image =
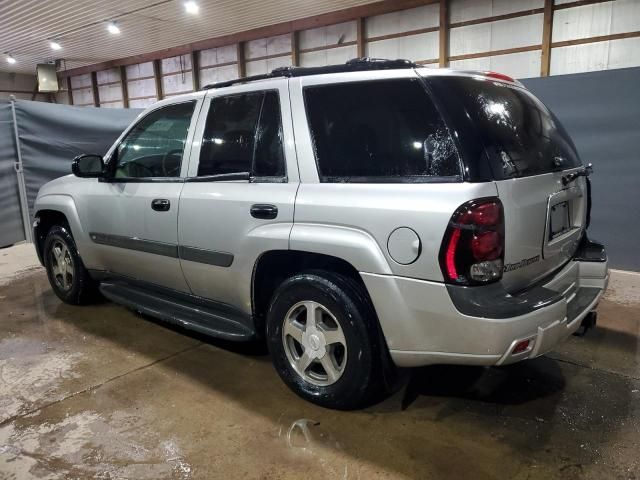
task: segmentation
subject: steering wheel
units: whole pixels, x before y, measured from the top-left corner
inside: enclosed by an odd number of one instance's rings
[[[165,177],[172,177],[179,176],[181,164],[179,161],[177,165],[170,168],[167,167],[167,163],[168,159],[172,156],[177,155],[181,157],[183,150],[181,149],[175,149],[167,152],[163,155],[161,162],[162,171]]]
[[[126,163],[122,165],[117,166],[115,173],[115,177],[130,177],[135,178],[146,177],[150,177],[154,176],[153,170],[149,167],[141,163],[135,161],[131,161]]]

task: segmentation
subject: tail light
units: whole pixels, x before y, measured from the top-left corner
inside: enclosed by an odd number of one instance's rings
[[[445,282],[463,285],[485,284],[499,280],[502,276],[504,253],[504,217],[502,204],[498,198],[493,197],[473,200],[462,205],[455,211],[448,225],[441,247],[439,259]]]

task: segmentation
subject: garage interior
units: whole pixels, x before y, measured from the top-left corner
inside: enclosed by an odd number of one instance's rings
[[[107,479],[275,478],[344,479],[395,478],[590,478],[640,478],[640,256],[637,252],[640,222],[637,143],[640,138],[640,0],[631,0],[277,0],[119,1],[50,0],[0,3],[0,261],[0,479],[102,478]],[[164,98],[202,89],[206,84],[266,73],[282,66],[320,66],[341,63],[355,57],[405,58],[428,67],[502,72],[520,80],[560,118],[573,139],[584,163],[594,163],[590,236],[606,244],[612,279],[598,310],[598,325],[584,336],[573,336],[548,355],[505,367],[429,366],[402,371],[403,380],[390,398],[360,411],[342,412],[320,408],[295,396],[280,380],[263,345],[224,342],[169,325],[107,302],[85,307],[65,305],[53,294],[32,243],[33,201],[45,182],[70,173],[72,157],[88,151],[103,153],[143,109]],[[56,70],[57,88],[45,92],[35,70],[44,63]]]

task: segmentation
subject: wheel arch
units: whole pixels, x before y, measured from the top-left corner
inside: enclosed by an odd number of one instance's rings
[[[45,238],[52,227],[58,225],[68,225],[69,223],[65,214],[57,210],[41,209],[35,213],[36,221],[33,228],[34,233],[33,237],[36,250],[40,262],[44,267],[44,262],[43,251]]]
[[[275,291],[284,280],[300,272],[310,270],[322,270],[340,274],[356,282],[371,301],[366,287],[357,269],[350,262],[338,257],[320,253],[298,250],[271,250],[264,253],[256,260],[253,271],[251,286],[252,311],[256,324],[256,328],[260,335],[264,331],[266,315],[270,301]]]
[[[56,195],[47,195],[40,197],[36,200],[35,212],[34,216],[35,220],[33,229],[34,231],[34,242],[40,262],[43,263],[42,250],[44,239],[53,225],[66,224],[75,240],[82,240],[83,230],[81,226],[75,204],[71,196],[55,194]]]

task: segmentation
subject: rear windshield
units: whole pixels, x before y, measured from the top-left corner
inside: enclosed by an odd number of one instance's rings
[[[455,96],[462,102],[468,116],[477,128],[491,163],[491,169],[496,180],[534,175],[581,166],[574,144],[561,124],[542,102],[525,89],[507,85],[503,83],[469,77],[448,77],[445,82]]]
[[[304,87],[304,96],[321,182],[379,182],[460,180],[460,163],[454,143],[443,121],[420,80],[416,79],[391,79]]]

